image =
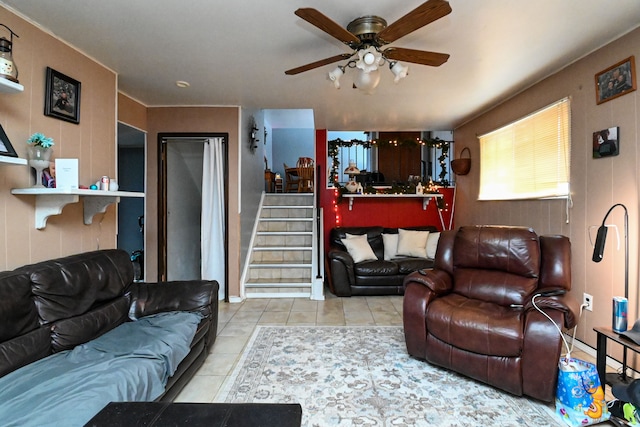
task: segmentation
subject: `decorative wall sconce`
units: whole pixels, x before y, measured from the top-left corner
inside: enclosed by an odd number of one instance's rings
[[[250,147],[249,147],[252,153],[255,152],[259,142],[258,133],[259,130],[255,121],[254,117],[252,116],[249,121],[249,143]]]

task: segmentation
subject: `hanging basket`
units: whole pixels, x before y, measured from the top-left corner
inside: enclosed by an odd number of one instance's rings
[[[459,158],[451,161],[451,168],[456,175],[465,175],[469,173],[471,165],[471,156],[469,147],[464,147],[460,153],[461,157],[466,150],[468,157],[463,158]]]

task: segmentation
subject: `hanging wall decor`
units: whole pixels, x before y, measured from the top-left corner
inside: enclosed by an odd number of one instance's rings
[[[0,124],[0,155],[2,156],[17,157],[17,153],[11,144],[4,130]]]
[[[619,154],[619,127],[612,127],[610,128],[601,130],[593,133],[593,158],[600,158],[604,157],[615,156]]]
[[[80,95],[81,83],[78,81],[59,72],[47,67],[46,74],[45,105],[44,115],[53,117],[79,125]]]
[[[258,131],[259,129],[253,116],[251,116],[249,120],[249,147],[251,152],[254,153],[258,146],[259,140],[258,135]]]
[[[636,90],[637,85],[635,71],[635,57],[631,56],[598,73],[595,75],[596,95],[596,103],[600,104],[616,98]]]

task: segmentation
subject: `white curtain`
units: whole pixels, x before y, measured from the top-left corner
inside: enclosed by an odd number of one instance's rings
[[[223,138],[210,138],[205,141],[204,148],[202,194],[201,242],[202,262],[202,280],[217,280],[220,286],[219,293],[219,300],[224,299],[226,285],[225,280],[225,255],[224,238],[225,234],[224,201],[224,179]]]

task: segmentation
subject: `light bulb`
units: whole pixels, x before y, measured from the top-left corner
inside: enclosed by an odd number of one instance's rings
[[[363,59],[366,65],[372,65],[375,61],[375,56],[371,53],[369,52],[364,55]]]
[[[370,46],[366,49],[361,49],[357,52],[359,59],[355,63],[355,67],[364,71],[365,72],[370,72],[378,69],[378,65],[380,65],[384,61],[381,53],[376,50],[373,46]]]

